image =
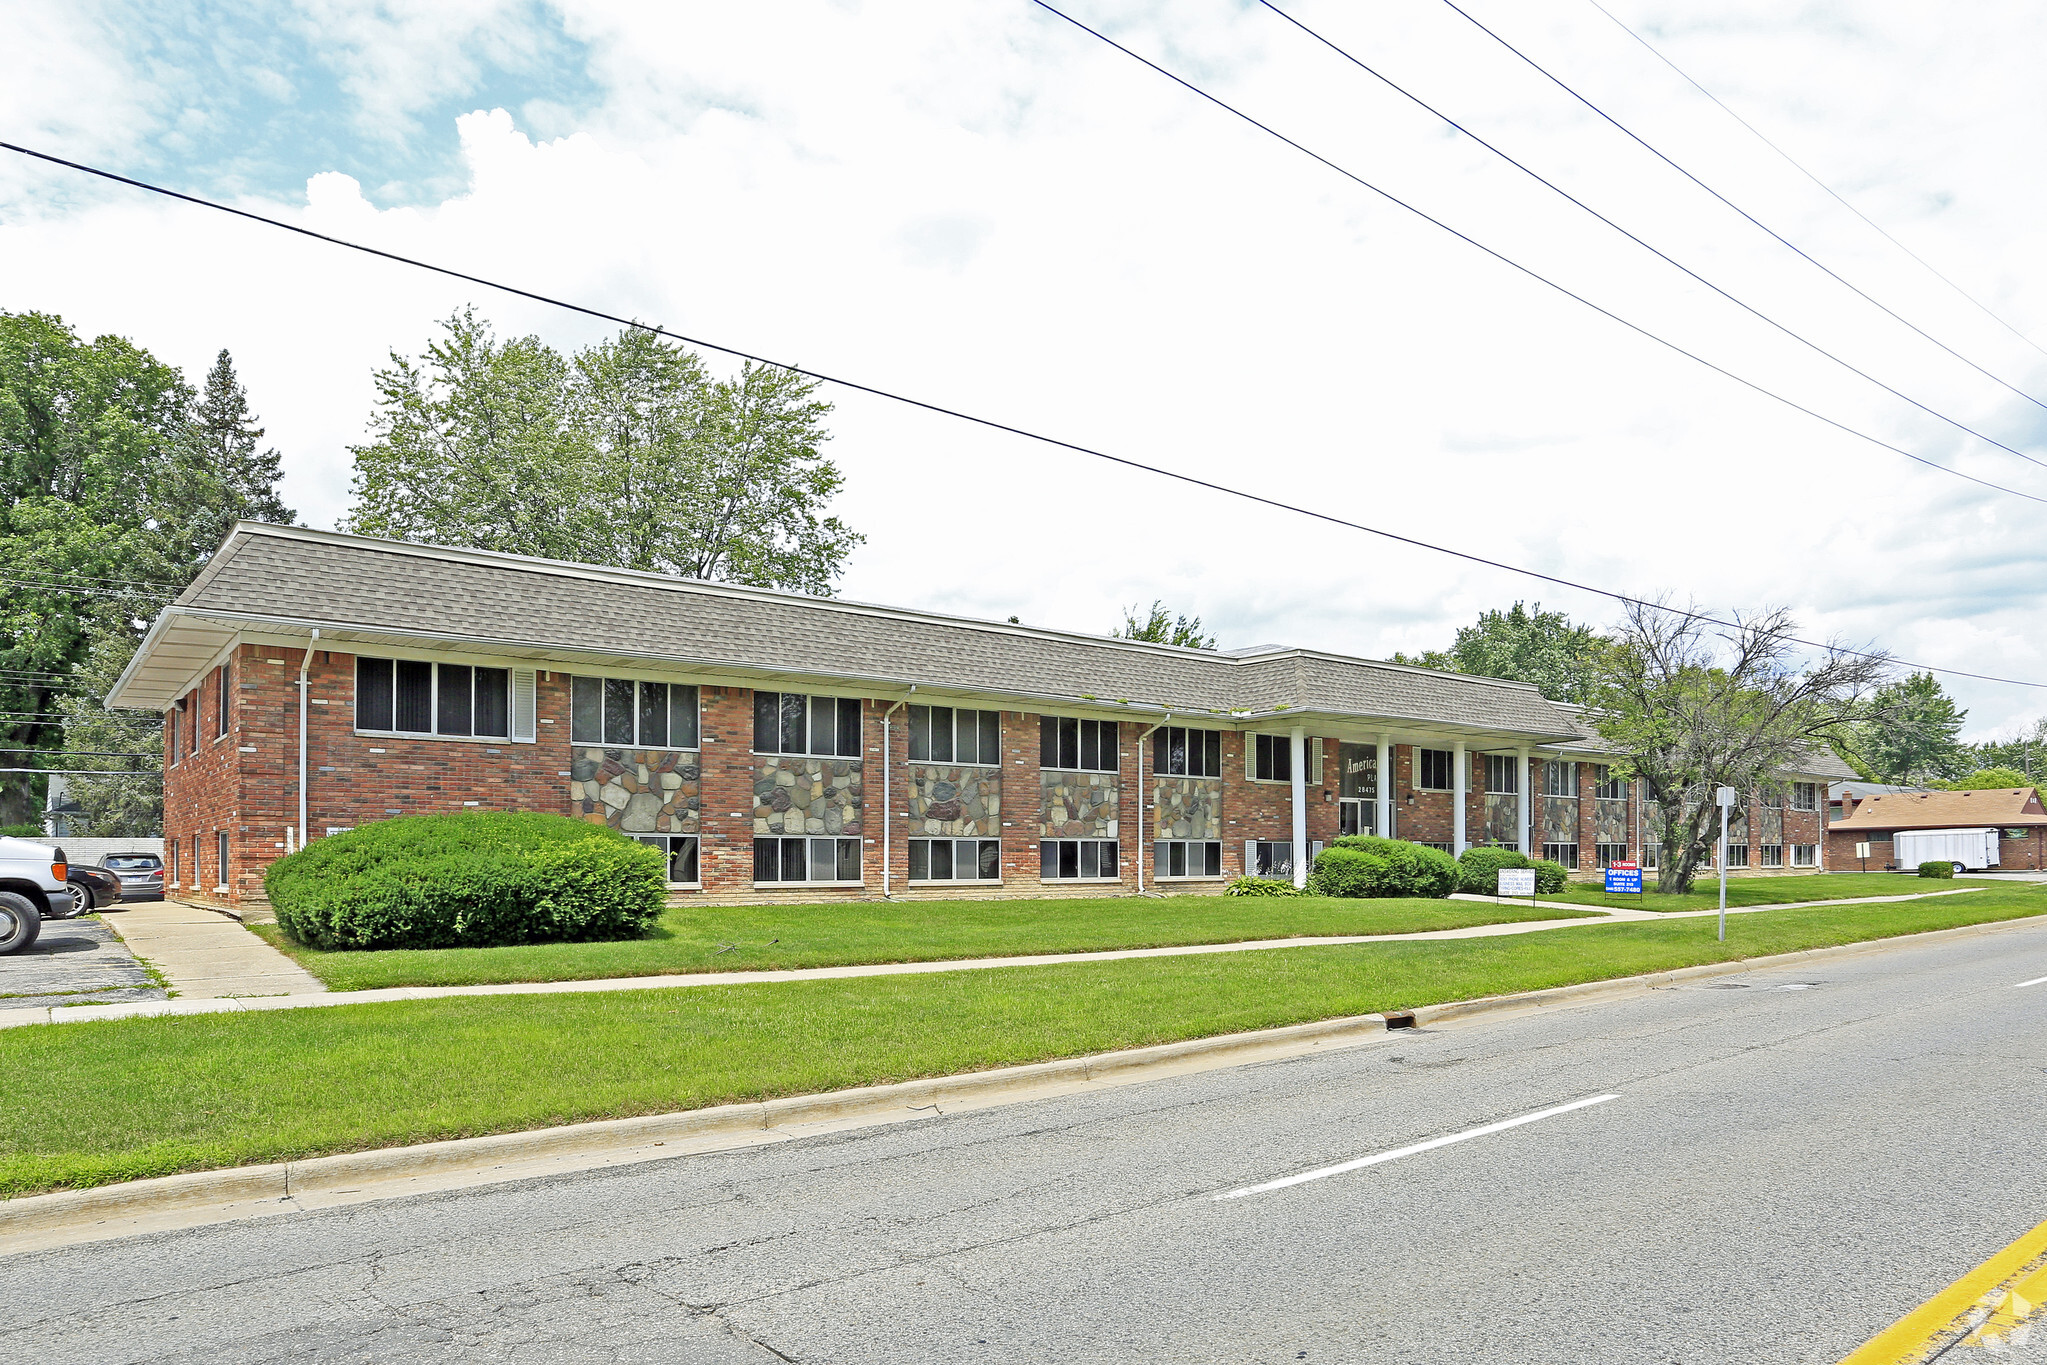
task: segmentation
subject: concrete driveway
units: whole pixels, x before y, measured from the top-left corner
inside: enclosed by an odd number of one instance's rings
[[[44,921],[37,942],[24,952],[0,957],[0,1009],[165,1000],[168,993],[153,981],[150,972],[98,916],[77,919]]]

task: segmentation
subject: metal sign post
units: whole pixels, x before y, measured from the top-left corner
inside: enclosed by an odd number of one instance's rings
[[[1717,790],[1716,798],[1720,811],[1719,872],[1719,941],[1725,941],[1727,889],[1727,859],[1729,812],[1734,805],[1737,797],[1736,788],[1721,785]]]

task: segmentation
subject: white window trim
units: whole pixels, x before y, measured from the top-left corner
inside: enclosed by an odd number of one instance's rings
[[[756,890],[801,890],[807,888],[858,888],[866,885],[863,879],[851,881],[800,881],[752,882]]]
[[[1250,731],[1245,733],[1245,780],[1250,784],[1280,787],[1291,787],[1293,778],[1260,778],[1256,776],[1256,737],[1262,735],[1291,745],[1291,733],[1276,734],[1272,732]],[[1308,768],[1305,784],[1308,788],[1323,787],[1322,737],[1304,734],[1303,746]]]
[[[1455,751],[1451,749],[1439,749],[1423,745],[1414,745],[1413,769],[1415,781],[1414,790],[1421,792],[1435,792],[1455,794]],[[1424,767],[1421,756],[1425,751],[1442,753],[1451,756],[1452,786],[1433,786],[1428,784],[1423,775]]]

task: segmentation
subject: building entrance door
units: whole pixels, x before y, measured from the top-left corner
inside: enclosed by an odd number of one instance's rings
[[[1377,754],[1375,745],[1341,743],[1339,747],[1339,827],[1341,835],[1375,834],[1375,811],[1377,792]]]

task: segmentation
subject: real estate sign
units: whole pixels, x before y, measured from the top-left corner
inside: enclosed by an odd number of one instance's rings
[[[1521,869],[1503,868],[1498,870],[1497,895],[1502,896],[1534,896],[1536,892],[1536,872],[1533,868]]]
[[[1617,861],[1607,865],[1605,872],[1604,890],[1608,893],[1642,894],[1642,872],[1638,863],[1631,861]]]

